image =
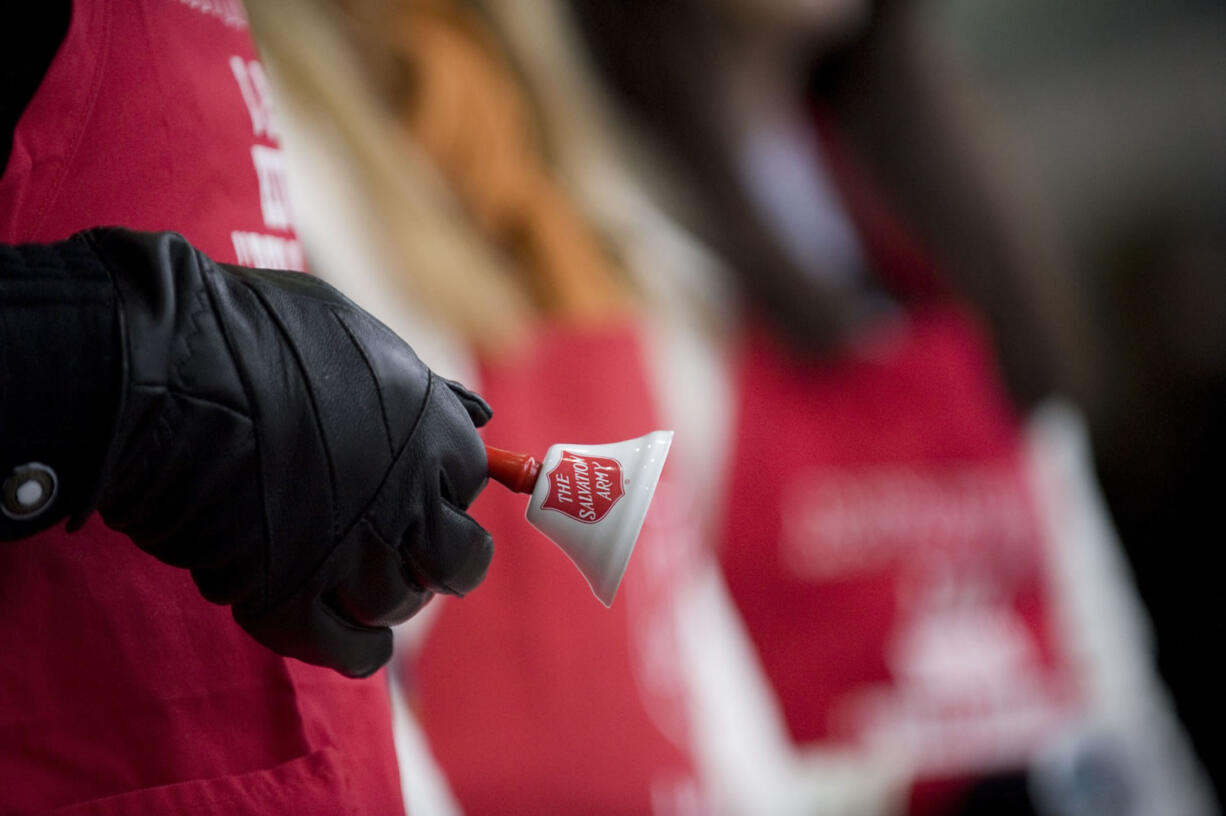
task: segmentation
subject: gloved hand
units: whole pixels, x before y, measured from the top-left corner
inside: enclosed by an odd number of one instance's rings
[[[147,234],[100,228],[78,235],[104,264],[117,294],[123,366],[118,413],[94,496],[104,521],[160,560],[189,569],[205,598],[232,606],[235,620],[262,643],[280,653],[356,676],[370,675],[390,658],[393,624],[408,619],[436,592],[463,594],[481,582],[493,554],[490,536],[464,512],[486,482],[486,458],[476,428],[490,419],[490,409],[479,397],[431,372],[395,334],[322,281],[298,273],[261,271],[215,264],[175,233]],[[80,522],[95,503],[88,500],[68,509]]]

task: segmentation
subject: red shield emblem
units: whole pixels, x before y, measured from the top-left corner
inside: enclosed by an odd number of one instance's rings
[[[541,508],[556,510],[584,523],[597,523],[605,517],[613,506],[624,494],[622,467],[616,459],[581,455],[564,449],[561,458],[557,466],[547,474],[549,489]]]

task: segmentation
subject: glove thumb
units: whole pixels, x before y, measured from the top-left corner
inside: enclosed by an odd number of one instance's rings
[[[456,381],[439,377],[462,403],[474,426],[479,428],[485,425],[492,417],[492,408],[478,395],[472,392]]]

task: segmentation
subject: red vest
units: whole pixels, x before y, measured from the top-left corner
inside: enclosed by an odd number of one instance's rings
[[[796,363],[763,336],[751,337],[743,348],[734,469],[736,488],[728,495],[721,559],[727,581],[797,747],[870,748],[908,757],[918,782],[952,779],[1026,766],[1030,753],[1067,721],[1075,692],[1053,618],[1049,563],[1028,489],[1018,421],[999,388],[982,338],[959,309],[932,304],[912,311],[906,330],[879,338],[879,357],[824,363]]]
[[[465,811],[473,814],[526,813],[590,814],[695,813],[702,803],[688,754],[688,728],[671,623],[673,578],[684,566],[692,530],[683,514],[685,505],[667,466],[614,605],[603,608],[564,553],[525,522],[526,497],[498,488],[485,491],[472,508],[473,516],[492,533],[497,550],[485,583],[462,601],[441,598],[419,659],[409,664],[410,695],[435,753]],[[533,349],[521,358],[482,371],[482,392],[497,409],[485,435],[492,445],[544,454],[549,444],[606,442],[636,437],[658,428],[634,331],[627,327],[588,333],[558,329],[544,332]]]
[[[58,806],[75,813],[382,814],[403,813],[383,674],[360,682],[278,656],[258,645],[233,623],[228,610],[202,600],[186,571],[161,564],[94,517],[75,535],[59,529],[0,547],[0,812],[42,812]],[[293,233],[264,75],[255,57],[239,0],[98,0],[76,3],[67,37],[15,133],[12,155],[0,183],[0,241],[54,241],[89,226],[115,224],[146,230],[176,229],[218,261],[277,267],[301,267],[301,253]]]
[[[874,269],[909,303],[904,321],[879,327],[860,353],[829,361],[797,361],[761,332],[750,332],[741,347],[732,484],[720,552],[724,574],[797,747],[884,748],[910,759],[915,777],[912,812],[941,813],[965,782],[986,773],[1024,768],[1035,748],[1058,731],[1076,710],[1078,693],[1054,615],[1051,562],[1027,484],[1021,425],[995,368],[990,345],[970,313],[945,295],[925,254],[879,198],[831,131],[823,133],[831,166]]]

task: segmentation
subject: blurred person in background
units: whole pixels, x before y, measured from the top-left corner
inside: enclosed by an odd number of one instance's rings
[[[729,488],[720,556],[725,578],[794,744],[879,751],[882,767],[904,756],[912,811],[1131,809],[1138,813],[1209,809],[1207,792],[1153,671],[1141,612],[1095,493],[1076,417],[1047,399],[1091,378],[1086,339],[1071,333],[1080,310],[1067,289],[1068,266],[1011,144],[960,77],[923,36],[915,4],[613,4],[572,2],[583,37],[640,151],[658,158],[646,183],[680,221],[717,250],[750,303],[748,323],[766,316],[789,347],[738,349],[737,445],[728,480],[752,473],[750,488]],[[1059,790],[1060,771],[1017,773],[1028,764],[1050,770],[1061,754],[1087,785]],[[587,177],[586,199],[607,213],[607,174]],[[534,75],[543,86],[571,73],[556,64]],[[583,158],[566,168],[581,180]]]
[[[1181,718],[1221,792],[1226,764],[1222,700],[1203,645],[1214,636],[1219,578],[1213,572],[1194,568],[1205,549],[1226,538],[1226,524],[1218,510],[1219,472],[1226,449],[1220,418],[1226,410],[1226,150],[1226,6],[1213,0],[1174,0],[1168,3],[1090,2],[1073,7],[1043,0],[1025,4],[948,0],[927,5],[930,24],[989,87],[1001,110],[1035,147],[1033,168],[1047,191],[1051,215],[1061,224],[1076,262],[1073,279],[1089,306],[1082,321],[1102,337],[1095,382],[1084,403],[1103,491],[1154,623],[1159,667],[1170,686]]]
[[[486,438],[513,448],[641,433],[660,419],[679,430],[675,451],[617,606],[599,611],[557,554],[522,526],[522,500],[491,495],[473,511],[503,544],[484,589],[462,604],[437,605],[402,667],[402,681],[453,793],[434,792],[440,810],[629,812],[1208,813],[1213,808],[1151,666],[1145,625],[1088,472],[1088,455],[1075,411],[1048,398],[1062,390],[1060,368],[1083,344],[1064,335],[1060,253],[1025,195],[1024,175],[1009,173],[947,68],[932,60],[904,5],[729,3],[494,3],[474,9],[440,2],[323,6],[334,30],[317,32],[353,70],[346,85],[305,40],[277,39],[274,62],[300,99],[322,94],[338,117],[318,116],[306,141],[337,138],[353,151],[338,183],[373,191],[372,238],[389,271],[406,274],[418,303],[453,297],[434,339],[456,367],[468,366],[500,411]],[[437,230],[433,266],[396,248],[423,224]],[[400,114],[415,144],[396,146],[387,113]],[[326,221],[330,196],[304,196],[304,209]],[[453,272],[474,282],[450,291]]]

